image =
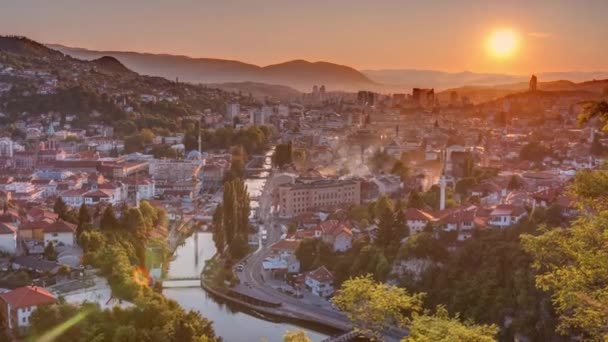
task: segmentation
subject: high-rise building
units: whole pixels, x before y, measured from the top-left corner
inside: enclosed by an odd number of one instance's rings
[[[412,95],[413,100],[423,107],[433,106],[435,101],[434,93],[434,89],[433,88],[429,89],[423,88],[413,88]]]
[[[12,158],[14,154],[14,145],[13,141],[9,138],[0,138],[0,157],[7,157]]]
[[[229,103],[228,105],[227,103],[226,119],[231,121],[240,114],[240,105],[237,103]]]
[[[533,74],[531,77],[529,84],[529,91],[533,92],[537,90],[537,76]]]

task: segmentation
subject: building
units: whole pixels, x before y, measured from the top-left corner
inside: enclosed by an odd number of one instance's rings
[[[350,228],[336,220],[329,220],[321,223],[316,227],[314,229],[314,236],[322,239],[322,241],[330,245],[335,252],[344,252],[352,247],[353,234]]]
[[[421,106],[424,107],[433,106],[435,102],[435,98],[434,89],[417,88],[413,88],[412,95],[412,99]]]
[[[15,254],[17,246],[17,228],[13,225],[9,223],[0,223],[0,252],[11,254]]]
[[[198,176],[199,171],[204,164],[204,161],[199,159],[153,159],[150,163],[149,170],[150,176],[156,181],[163,181],[172,182],[190,180]]]
[[[2,303],[2,309],[0,315],[2,317],[5,328],[12,330],[22,330],[30,325],[29,319],[31,315],[38,307],[53,304],[57,302],[57,298],[44,288],[33,286],[24,286],[5,293],[0,294],[0,300]]]
[[[226,116],[226,120],[233,121],[234,119],[235,118],[239,116],[240,112],[240,107],[239,103],[229,103],[228,105],[227,103]]]
[[[418,209],[413,208],[409,208],[405,210],[404,214],[406,226],[408,227],[410,236],[423,231],[429,224],[434,223],[437,219],[430,214]]]
[[[533,74],[529,82],[529,91],[533,92],[537,90],[537,76]]]
[[[497,206],[491,211],[490,215],[489,224],[494,227],[500,228],[504,228],[509,227],[518,223],[521,219],[527,215],[526,211],[523,207],[507,204],[502,204]]]
[[[278,189],[279,195],[279,215],[282,217],[292,217],[303,213],[314,208],[320,208],[337,207],[345,205],[360,204],[360,182],[355,180],[318,180],[310,182],[280,185]]]
[[[59,220],[45,227],[44,228],[44,245],[46,246],[50,242],[56,245],[62,245],[71,246],[75,244],[76,225],[67,222],[62,220]]]
[[[333,275],[325,266],[322,266],[306,274],[305,282],[306,286],[310,289],[312,293],[318,296],[326,298],[331,296],[334,293],[333,280],[334,282]]]
[[[0,157],[5,157],[12,158],[14,153],[14,145],[13,141],[9,138],[0,138]]]

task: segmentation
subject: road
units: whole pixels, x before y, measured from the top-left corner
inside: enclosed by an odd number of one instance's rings
[[[267,231],[267,240],[265,244],[260,243],[258,249],[246,259],[242,272],[237,272],[241,284],[248,283],[250,292],[270,299],[282,303],[281,310],[286,312],[287,316],[306,318],[316,321],[324,322],[329,325],[344,331],[352,330],[352,325],[346,315],[338,310],[328,306],[322,306],[293,297],[274,288],[264,281],[262,275],[262,264],[264,259],[270,256],[271,252],[269,246],[280,240],[283,233],[280,227],[279,220],[272,215],[271,208],[272,179],[275,173],[271,173],[266,185],[259,200],[259,218],[263,221],[262,225]],[[404,334],[404,331],[390,329],[385,332],[384,341],[399,341]]]

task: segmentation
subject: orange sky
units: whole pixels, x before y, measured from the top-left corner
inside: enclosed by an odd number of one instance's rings
[[[352,66],[360,69],[373,68],[401,68],[512,73],[526,74],[547,71],[591,71],[608,70],[608,26],[604,17],[608,10],[608,0],[571,1],[539,0],[533,2],[513,1],[464,0],[460,1],[344,0],[327,1],[315,0],[225,0],[219,1],[185,0],[163,1],[158,0],[102,1],[61,0],[46,1],[24,0],[1,0],[0,5],[0,33],[25,35],[39,41],[95,49],[140,51],[233,59],[263,65],[294,59],[323,60]],[[498,59],[489,55],[485,47],[487,37],[494,29],[508,26],[519,33],[519,50],[510,58]]]

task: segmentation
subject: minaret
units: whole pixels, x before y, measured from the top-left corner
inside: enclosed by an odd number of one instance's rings
[[[446,184],[445,169],[445,165],[447,161],[446,154],[445,150],[444,153],[444,157],[441,176],[439,181],[440,191],[440,203],[439,207],[440,211],[445,209],[446,195],[446,188],[447,182]]]
[[[202,122],[202,118],[203,117],[199,118],[198,133],[198,150],[201,155],[202,155],[202,143],[201,132]]]

